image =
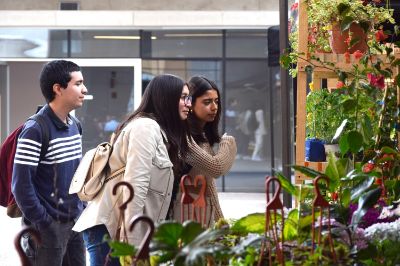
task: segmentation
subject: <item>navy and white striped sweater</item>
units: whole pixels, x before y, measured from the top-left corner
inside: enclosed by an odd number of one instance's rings
[[[83,209],[83,204],[75,194],[69,196],[68,192],[71,180],[82,156],[82,142],[78,127],[72,119],[68,119],[68,126],[58,118],[47,104],[40,111],[48,125],[49,135],[49,146],[45,156],[40,161],[40,154],[42,142],[42,130],[37,122],[33,120],[27,121],[19,137],[14,162],[12,181],[12,191],[17,202],[25,218],[39,227],[45,227],[50,224],[53,220],[64,222],[75,220],[80,214]]]

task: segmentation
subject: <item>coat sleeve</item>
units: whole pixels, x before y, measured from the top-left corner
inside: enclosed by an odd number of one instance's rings
[[[124,175],[124,180],[132,185],[134,189],[134,195],[132,203],[129,204],[126,213],[125,225],[129,225],[130,219],[136,215],[140,215],[144,213],[144,208],[150,184],[150,170],[151,172],[153,158],[155,157],[157,145],[157,138],[160,134],[159,126],[155,123],[147,123],[144,121],[137,121],[128,132],[124,136],[127,144],[126,151],[127,157],[125,174]],[[128,190],[124,190],[124,201],[129,197]],[[132,238],[135,236],[131,236],[128,232],[128,238]]]
[[[218,150],[215,155],[210,154],[192,140],[192,142],[189,142],[189,152],[186,158],[186,162],[199,170],[203,174],[206,176],[218,177],[227,173],[232,166],[235,159],[236,154],[237,150],[235,139],[233,136],[223,135],[219,144]]]

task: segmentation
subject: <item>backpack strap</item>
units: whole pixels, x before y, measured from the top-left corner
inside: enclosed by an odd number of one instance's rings
[[[42,133],[42,143],[40,155],[40,160],[42,160],[46,154],[47,151],[49,146],[49,129],[47,124],[44,118],[41,114],[38,113],[27,119],[29,120],[33,120],[37,122],[40,126]]]

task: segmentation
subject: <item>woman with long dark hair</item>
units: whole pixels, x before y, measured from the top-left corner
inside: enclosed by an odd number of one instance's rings
[[[90,255],[91,266],[98,265],[104,265],[105,260],[109,259],[109,265],[119,265],[118,260],[107,258],[109,251],[108,243],[103,240],[105,236],[116,238],[126,237],[128,242],[137,246],[143,238],[147,228],[139,224],[131,233],[124,229],[134,216],[143,214],[150,217],[156,224],[167,218],[174,186],[174,179],[182,176],[183,159],[188,152],[188,144],[187,140],[190,136],[186,120],[191,106],[191,100],[188,87],[181,78],[171,75],[161,75],[152,79],[146,88],[140,106],[125,121],[120,124],[115,133],[113,149],[109,162],[111,174],[125,165],[125,171],[122,179],[118,178],[111,180],[104,186],[102,191],[90,202],[75,225],[74,230],[83,231],[85,243]],[[121,216],[119,206],[129,198],[129,190],[125,189],[114,196],[112,192],[113,186],[120,181],[125,181],[132,185],[134,192],[134,198],[125,211],[125,219],[123,224],[118,222]]]
[[[188,118],[191,134],[194,141],[189,143],[189,151],[185,159],[186,163],[192,167],[189,173],[192,177],[199,175],[205,175],[207,184],[206,195],[207,206],[206,211],[206,225],[209,226],[224,216],[220,207],[215,181],[216,178],[227,173],[234,162],[237,150],[236,143],[234,137],[226,135],[220,136],[218,128],[221,114],[221,99],[219,90],[214,82],[202,76],[193,76],[188,83],[190,92],[192,99],[192,107]],[[176,220],[180,221],[180,203],[176,200],[174,215]],[[191,193],[195,199],[197,192],[195,188]],[[214,151],[213,146],[218,144],[218,148]]]

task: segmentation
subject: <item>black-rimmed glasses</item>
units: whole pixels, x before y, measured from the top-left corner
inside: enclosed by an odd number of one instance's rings
[[[192,96],[188,95],[183,95],[179,98],[183,100],[186,105],[192,102]]]

